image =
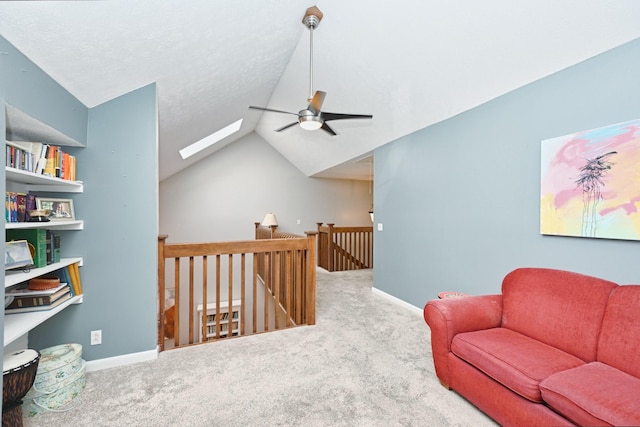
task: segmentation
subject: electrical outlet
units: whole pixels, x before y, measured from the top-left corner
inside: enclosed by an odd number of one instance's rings
[[[93,330],[95,331],[91,331],[91,345],[98,345],[102,344],[102,331],[100,330]]]

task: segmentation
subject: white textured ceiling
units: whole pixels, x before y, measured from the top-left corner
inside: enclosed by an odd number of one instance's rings
[[[331,122],[338,135],[334,138],[321,131],[307,132],[296,126],[278,134],[272,130],[291,122],[293,116],[248,110],[250,104],[296,112],[305,107],[309,89],[309,33],[300,21],[307,7],[314,5],[296,0],[115,0],[107,1],[0,2],[0,33],[89,108],[152,82],[157,82],[159,107],[160,179],[166,178],[242,136],[254,130],[308,176],[367,178],[371,173],[370,162],[357,161],[385,143],[466,110],[502,94],[622,44],[640,36],[640,0],[461,0],[455,1],[415,0],[376,2],[361,0],[319,0],[315,3],[325,15],[314,35],[314,89],[327,91],[323,111],[374,115],[373,120]],[[178,150],[241,118],[245,119],[240,131],[216,146],[185,161],[179,157]]]

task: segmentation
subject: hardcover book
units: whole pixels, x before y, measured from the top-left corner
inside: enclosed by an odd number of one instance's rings
[[[15,314],[28,312],[41,311],[49,310],[54,308],[71,298],[71,294],[72,293],[68,292],[50,304],[19,308],[9,309],[5,309],[5,314]]]
[[[17,207],[17,221],[20,222],[25,222],[26,220],[26,194],[22,193],[17,193],[16,195]]]
[[[26,204],[25,221],[29,221],[30,219],[30,212],[36,209],[36,198],[35,194],[29,193],[26,196]]]
[[[52,238],[53,242],[52,247],[53,252],[52,257],[52,262],[55,263],[60,262],[60,246],[61,242],[59,234],[52,234]]]
[[[12,302],[5,309],[16,309],[28,307],[33,307],[49,305],[55,302],[60,298],[70,293],[70,288],[66,284],[53,294],[46,295],[18,296],[14,296]],[[13,295],[9,294],[7,295],[10,297]]]

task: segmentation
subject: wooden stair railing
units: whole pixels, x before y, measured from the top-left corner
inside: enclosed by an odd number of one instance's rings
[[[252,334],[306,324],[315,325],[315,284],[316,232],[308,232],[306,237],[297,236],[293,238],[229,242],[185,243],[166,244],[166,236],[158,236],[158,287],[159,291],[158,344],[164,350],[167,313],[165,302],[168,287],[174,290],[173,319],[168,329],[173,329],[174,347],[208,341],[206,328],[207,318],[206,301],[215,308],[215,313],[221,313],[221,302],[227,301],[230,314],[232,301],[240,300],[239,335]],[[222,334],[220,321],[216,322],[214,339],[233,336],[229,318],[226,333]],[[186,317],[188,337],[182,338],[182,319]],[[195,324],[199,319],[201,328],[198,332]],[[247,326],[247,317],[251,317],[251,326]],[[196,313],[198,304],[202,305],[200,313]],[[263,323],[260,328],[258,316]]]
[[[338,271],[373,268],[373,227],[369,226],[337,227],[331,223],[324,227],[320,221],[317,225],[318,234],[317,243],[318,266],[330,271]]]
[[[299,323],[301,320],[301,313],[295,308],[300,306],[300,299],[302,295],[295,286],[291,286],[288,282],[293,278],[295,282],[300,281],[300,278],[306,275],[306,264],[289,259],[280,257],[276,254],[258,254],[258,274],[263,281],[267,290],[271,293],[272,297],[278,297],[280,302],[281,300],[293,305],[285,307],[280,307],[281,311],[281,316],[276,316],[276,330],[280,318],[284,318],[287,323]],[[259,222],[255,222],[255,236],[256,240],[267,239],[299,239],[304,237],[296,234],[278,231],[277,226],[263,227]],[[291,314],[288,316],[284,315],[285,311]],[[282,272],[289,272],[289,275],[282,274]]]

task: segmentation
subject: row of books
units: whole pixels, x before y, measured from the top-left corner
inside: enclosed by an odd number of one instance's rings
[[[24,222],[28,222],[30,218],[29,212],[30,212],[36,209],[36,195],[31,193],[20,193],[8,191],[5,194],[5,220],[7,223]]]
[[[82,295],[82,286],[80,281],[79,268],[77,263],[64,267],[52,273],[51,275],[59,278],[60,284],[55,288],[44,290],[30,290],[27,281],[10,288],[5,291],[5,296],[12,300],[5,307],[5,314],[13,314],[37,311],[49,310],[59,305],[77,295]]]
[[[61,242],[60,235],[55,233],[50,230],[42,228],[36,228],[32,229],[6,229],[6,241],[19,240],[26,240],[33,248],[33,261],[34,267],[39,268],[60,261]]]
[[[69,180],[76,181],[76,157],[62,150],[60,146],[51,145],[38,142],[6,141],[6,166],[38,174]]]
[[[50,310],[77,295],[82,295],[82,287],[80,279],[78,263],[76,263],[60,269],[52,273],[52,275],[59,278],[60,282],[59,286],[51,289],[43,290],[30,290],[27,281],[9,288],[5,292],[5,296],[12,300],[5,308],[5,314],[15,314],[28,312]]]

